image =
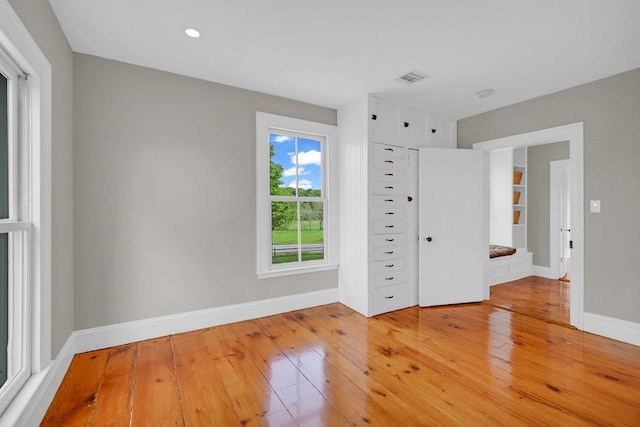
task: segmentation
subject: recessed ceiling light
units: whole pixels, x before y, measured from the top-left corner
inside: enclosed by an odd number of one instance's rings
[[[485,89],[477,92],[476,95],[480,98],[485,98],[494,95],[495,91],[496,90],[490,89]]]
[[[200,32],[194,28],[186,28],[185,30],[185,34],[190,37],[193,38],[199,38],[200,36]]]

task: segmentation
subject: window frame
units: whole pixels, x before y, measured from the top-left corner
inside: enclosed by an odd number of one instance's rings
[[[23,111],[25,119],[20,129],[24,153],[23,186],[28,185],[21,204],[29,215],[31,225],[25,247],[30,260],[26,273],[29,281],[27,302],[30,309],[28,321],[24,326],[28,331],[29,358],[31,367],[28,380],[11,402],[0,401],[0,412],[4,421],[11,425],[21,423],[40,409],[30,406],[30,400],[39,389],[45,379],[44,373],[52,364],[51,331],[52,318],[51,295],[51,238],[52,124],[52,68],[46,57],[8,2],[0,0],[0,47],[28,78],[28,92],[24,97]]]
[[[337,126],[262,112],[256,112],[256,193],[257,239],[257,278],[267,278],[337,269],[338,265],[338,256],[337,165]],[[272,264],[272,246],[271,201],[287,201],[294,202],[303,199],[316,199],[316,197],[280,197],[270,195],[270,144],[269,133],[280,132],[298,137],[323,138],[322,147],[322,196],[319,201],[323,201],[323,214],[325,255],[323,260],[298,261],[293,263]]]
[[[9,218],[0,219],[0,233],[8,235],[9,274],[8,281],[8,330],[7,381],[0,386],[0,413],[6,408],[28,380],[32,372],[32,362],[31,345],[32,333],[30,320],[31,314],[30,291],[31,285],[29,272],[31,267],[30,243],[32,231],[30,202],[29,153],[28,123],[29,119],[29,84],[25,75],[4,50],[0,49],[0,71],[7,80],[8,174]]]

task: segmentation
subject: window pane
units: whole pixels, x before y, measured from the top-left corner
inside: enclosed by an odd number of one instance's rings
[[[270,133],[270,195],[291,196],[296,195],[295,190],[297,186],[297,173],[295,160],[296,158],[296,138],[290,136],[273,133]]]
[[[8,98],[7,91],[8,83],[6,78],[0,73],[0,218],[8,218],[9,214],[9,198],[8,165]]]
[[[299,249],[298,238],[297,202],[271,202],[272,228],[272,264],[277,264],[291,262],[298,262]]]
[[[318,197],[322,196],[322,145],[321,141],[305,138],[298,138],[298,187],[300,190],[299,195],[307,197]]]
[[[8,289],[9,267],[9,252],[8,254],[9,234],[0,234],[0,386],[6,382],[7,378],[7,365],[8,329]]]
[[[302,252],[302,261],[315,260],[320,260],[324,259],[324,241],[323,202],[301,202],[300,204]]]

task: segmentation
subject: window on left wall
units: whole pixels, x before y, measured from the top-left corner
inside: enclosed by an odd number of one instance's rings
[[[26,77],[4,52],[0,50],[0,408],[4,407],[17,393],[28,379],[31,373],[29,313],[29,272],[30,255],[28,242],[30,238],[31,228],[28,198],[29,184],[27,174],[27,154],[21,141],[25,134],[26,107],[28,88]]]
[[[335,175],[336,127],[329,125],[258,112],[257,117],[257,208],[258,277],[270,277],[336,268],[337,252],[336,231],[337,227]]]

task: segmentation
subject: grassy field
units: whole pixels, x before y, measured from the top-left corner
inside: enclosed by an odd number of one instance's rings
[[[297,231],[272,231],[272,245],[297,244]],[[315,230],[313,231],[302,231],[301,235],[302,239],[302,244],[310,244],[323,243],[323,230]]]
[[[302,244],[316,244],[323,243],[323,235],[324,233],[321,227],[320,221],[301,221],[302,239]],[[278,230],[272,231],[272,245],[296,244],[298,243],[297,238],[296,224],[292,224],[287,230]]]

